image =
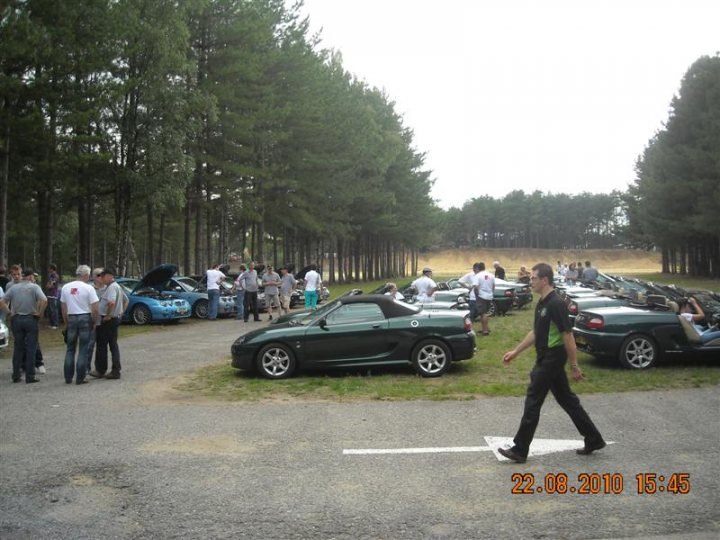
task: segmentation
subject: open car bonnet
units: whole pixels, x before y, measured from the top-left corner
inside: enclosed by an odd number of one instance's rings
[[[140,289],[144,287],[150,287],[155,289],[159,292],[161,291],[164,285],[177,271],[177,266],[172,264],[162,264],[147,272],[137,285],[136,289]]]

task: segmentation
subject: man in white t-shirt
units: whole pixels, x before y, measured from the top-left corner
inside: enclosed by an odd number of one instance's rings
[[[219,269],[219,264],[215,264],[212,268],[208,269],[206,273],[207,281],[207,288],[209,303],[207,320],[216,320],[219,306],[220,284],[225,277],[225,275]]]
[[[486,336],[490,334],[489,327],[489,313],[491,304],[493,300],[495,285],[495,277],[490,273],[486,271],[484,262],[478,263],[479,272],[476,276],[477,285],[475,290],[477,299],[477,313],[481,316],[482,334]]]
[[[423,275],[412,282],[411,286],[414,287],[417,292],[417,300],[421,302],[433,301],[432,295],[437,289],[437,284],[432,278],[432,269],[426,266],[423,270]]]
[[[477,298],[475,289],[479,284],[477,278],[477,276],[480,271],[480,263],[474,263],[472,271],[461,278],[460,282],[465,288],[469,289],[468,302],[470,309],[470,317],[471,321],[474,321],[477,314]]]
[[[322,280],[315,264],[311,264],[308,271],[306,272],[304,280],[305,286],[305,308],[314,310],[317,306],[318,296],[318,290],[322,284]]]
[[[61,306],[62,316],[66,326],[66,352],[64,366],[64,377],[67,384],[72,383],[73,378],[76,374],[76,384],[83,384],[87,382],[86,377],[88,369],[88,346],[94,325],[94,321],[98,315],[99,300],[95,289],[88,283],[91,271],[90,267],[86,265],[79,265],[76,270],[77,279],[64,285],[61,292]],[[77,370],[75,356],[77,349]]]

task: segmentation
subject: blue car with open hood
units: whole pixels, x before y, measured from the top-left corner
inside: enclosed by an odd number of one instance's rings
[[[123,315],[123,322],[132,322],[138,325],[148,324],[152,322],[175,322],[191,316],[191,307],[187,300],[181,298],[177,298],[162,292],[163,287],[177,271],[177,266],[170,264],[161,264],[151,270],[140,279],[130,278],[117,278],[116,280],[129,298],[129,304]]]

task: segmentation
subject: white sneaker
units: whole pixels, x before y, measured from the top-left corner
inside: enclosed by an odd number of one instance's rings
[[[39,374],[46,374],[46,369],[44,365],[42,365],[36,368],[36,372]]]

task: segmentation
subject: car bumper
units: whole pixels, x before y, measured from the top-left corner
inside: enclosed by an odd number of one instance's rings
[[[476,349],[476,335],[474,331],[447,337],[446,339],[451,348],[453,361],[457,361],[471,358],[474,356]]]
[[[577,349],[583,352],[599,356],[616,356],[625,337],[624,335],[609,334],[595,331],[591,332],[574,327],[573,334],[576,344]]]
[[[248,371],[253,369],[255,349],[251,350],[245,347],[239,346],[240,347],[232,346],[231,350],[232,358],[231,366],[234,368]]]

